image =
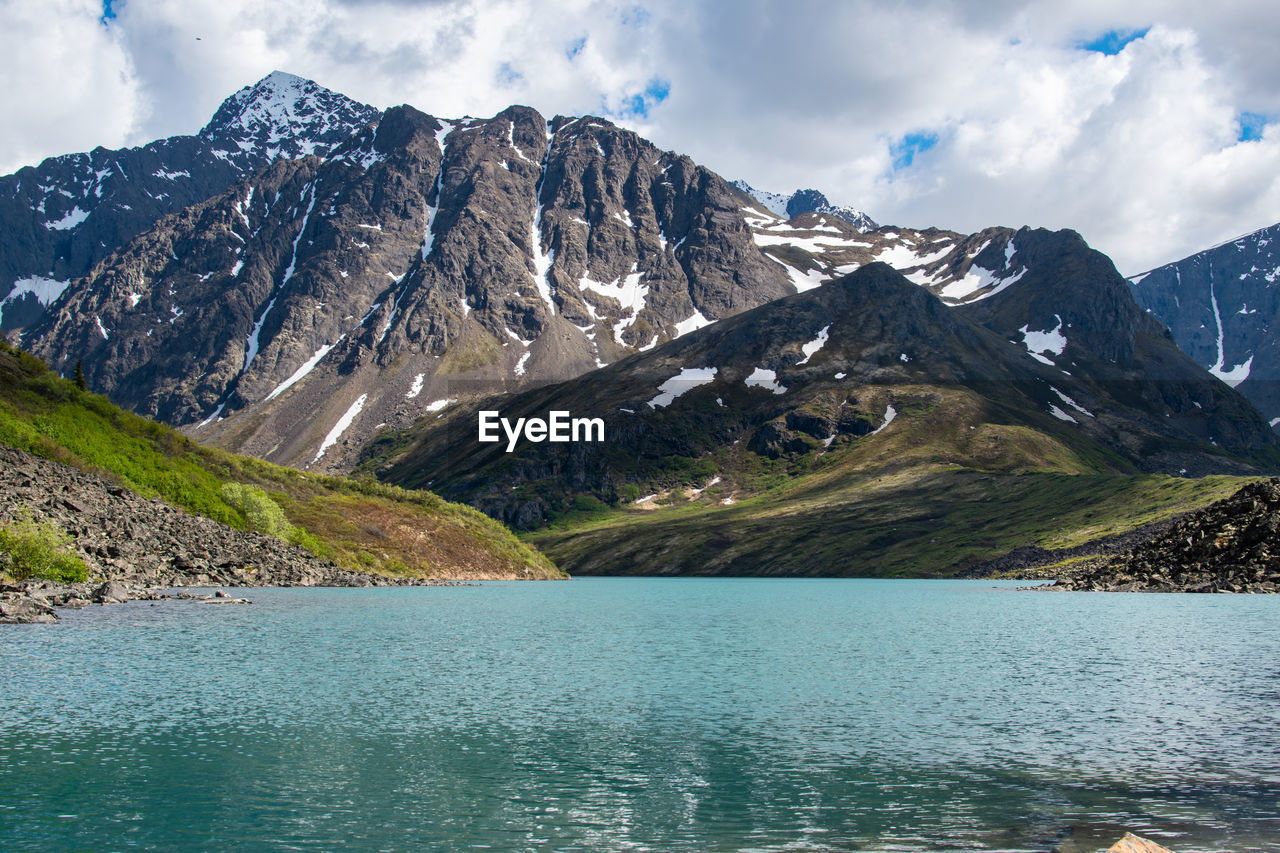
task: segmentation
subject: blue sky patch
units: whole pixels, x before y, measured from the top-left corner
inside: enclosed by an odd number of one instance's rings
[[[569,43],[565,51],[566,57],[570,60],[575,59],[582,51],[585,47],[587,40],[587,36],[583,36]]]
[[[99,21],[105,26],[111,21],[118,17],[112,7],[114,0],[102,0],[102,14]]]
[[[938,142],[938,134],[924,131],[907,133],[898,141],[890,144],[890,152],[893,158],[893,170],[897,171],[912,166],[915,156],[933,148]]]
[[[610,110],[606,108],[605,113],[624,118],[647,118],[651,109],[664,101],[669,97],[671,85],[668,80],[655,76],[648,81],[642,92],[622,97],[618,110]]]
[[[508,62],[503,62],[499,67],[497,73],[497,81],[501,84],[507,86],[512,86],[524,79],[524,75],[518,71]]]
[[[1238,117],[1239,130],[1238,139],[1241,142],[1260,140],[1269,121],[1265,115],[1251,112],[1241,112]]]
[[[1115,29],[1107,31],[1090,41],[1082,42],[1077,45],[1080,49],[1110,55],[1115,55],[1119,53],[1129,44],[1144,37],[1149,32],[1150,27],[1140,29],[1126,30]]]
[[[621,22],[624,26],[638,28],[645,26],[650,20],[650,13],[643,7],[639,5],[635,5],[624,11],[621,17]]]

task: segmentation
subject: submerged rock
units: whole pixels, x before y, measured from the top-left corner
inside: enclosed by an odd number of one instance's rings
[[[1107,853],[1173,853],[1168,848],[1133,834],[1127,832],[1122,838],[1108,849]]]

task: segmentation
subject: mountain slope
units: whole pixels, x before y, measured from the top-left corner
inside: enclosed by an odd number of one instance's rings
[[[1206,369],[1237,389],[1265,414],[1274,427],[1280,423],[1280,342],[1272,329],[1280,315],[1280,291],[1274,283],[1280,274],[1280,225],[1274,225],[1132,278],[1130,282],[1135,300],[1169,327],[1180,347]]]
[[[807,556],[841,554],[841,541],[864,541],[866,560],[913,542],[915,554],[936,554],[915,540],[948,517],[972,522],[992,515],[992,506],[973,508],[1007,491],[1010,503],[998,513],[1048,521],[1059,498],[1111,492],[1113,510],[1149,520],[1157,505],[1135,496],[1164,489],[1139,473],[1253,472],[1277,461],[1277,440],[1250,406],[1183,356],[1154,324],[1136,334],[1128,356],[1121,340],[1103,366],[1085,353],[1106,336],[1081,321],[1076,343],[1036,352],[983,326],[883,265],[874,264],[826,286],[758,308],[572,382],[487,401],[427,419],[407,435],[383,435],[366,466],[391,483],[426,485],[524,528],[577,517],[584,525],[537,538],[577,571],[702,571],[714,541],[740,540],[708,570],[746,572],[801,571]],[[1053,297],[1051,269],[1104,264],[1102,281],[1074,278],[1077,304],[1098,293],[1096,312],[1108,314],[1107,296],[1125,294],[1122,278],[1075,235],[1024,230],[1014,235],[1029,267],[1021,283],[990,299],[993,326],[1017,315],[1033,320],[1036,296]],[[521,444],[507,454],[504,443],[480,444],[476,436],[478,408],[495,409],[511,420],[561,410],[606,421],[604,443]],[[901,536],[876,517],[901,500],[916,508],[930,507],[931,525],[905,524]],[[946,568],[957,570],[1020,544],[1007,537],[976,545],[971,539]],[[669,523],[708,547],[661,550],[660,565],[643,556]],[[640,525],[634,545],[630,522],[609,517],[642,499],[673,504]],[[860,519],[846,514],[869,501],[878,511]],[[1157,383],[1140,380],[1147,363],[1162,376]],[[582,533],[592,549],[565,544]],[[1176,487],[1182,499],[1199,487]]]
[[[250,515],[224,487],[234,483],[263,490],[296,528],[290,540],[346,569],[385,575],[443,579],[557,577],[561,574],[544,556],[518,542],[505,528],[469,508],[450,504],[429,493],[388,489],[372,483],[316,476],[203,447],[169,428],[119,409],[102,397],[78,390],[73,383],[53,376],[39,360],[0,342],[0,443],[102,476],[119,487],[238,529],[249,527]],[[40,499],[58,501],[46,485],[28,482],[25,487]],[[18,510],[17,504],[6,504],[6,515]],[[175,552],[160,542],[157,551]]]
[[[0,332],[32,326],[72,279],[88,274],[92,267],[164,216],[210,198],[277,158],[326,154],[377,114],[376,110],[293,75],[277,72],[229,97],[198,135],[169,137],[138,148],[110,150],[99,147],[90,152],[48,158],[40,164],[0,178],[0,227],[7,236],[4,253],[0,253]]]

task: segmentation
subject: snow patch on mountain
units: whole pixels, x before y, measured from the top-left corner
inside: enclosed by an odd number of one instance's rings
[[[69,282],[38,276],[32,276],[15,281],[12,290],[0,303],[0,323],[3,323],[3,310],[5,304],[19,300],[28,294],[33,295],[41,304],[46,307],[56,300],[68,287]]]
[[[824,346],[828,339],[829,324],[818,331],[817,335],[813,340],[801,346],[804,354],[804,358],[797,362],[797,366],[805,364],[809,362],[810,358]]]
[[[711,325],[714,321],[704,316],[699,310],[695,308],[692,314],[684,320],[676,324],[676,337],[680,337],[698,329]]]
[[[367,393],[361,395],[340,418],[334,426],[325,437],[317,453],[312,461],[313,465],[321,459],[329,448],[336,444],[343,434],[354,422],[361,412],[368,397]]]
[[[878,434],[890,425],[895,419],[898,413],[896,409],[891,405],[887,405],[882,424],[870,433],[872,435]]]
[[[1054,386],[1050,386],[1050,389],[1060,400],[1073,409],[1082,414],[1089,417],[1094,417],[1093,414],[1067,395]]]
[[[287,379],[279,385],[263,400],[268,401],[280,395],[308,375],[333,348],[345,338],[345,334],[338,338],[334,343],[321,346],[312,356]]]
[[[419,373],[415,375],[410,391],[406,393],[406,399],[414,399],[420,394],[423,389],[425,374]]]
[[[786,394],[787,388],[778,383],[776,372],[771,370],[760,367],[756,367],[752,373],[744,380],[746,385],[765,388],[770,390],[775,394]]]
[[[89,212],[76,206],[66,213],[63,217],[56,221],[50,221],[46,223],[46,228],[53,230],[68,230],[73,229],[83,222],[89,216]]]
[[[1067,338],[1062,333],[1062,321],[1060,316],[1055,314],[1058,325],[1051,330],[1035,331],[1029,329],[1029,324],[1024,326],[1019,330],[1023,336],[1023,342],[1031,357],[1047,365],[1054,366],[1054,362],[1048,358],[1047,354],[1058,356],[1062,354],[1068,343]]]
[[[683,368],[680,373],[667,380],[658,387],[659,394],[649,401],[648,405],[655,409],[668,406],[677,398],[693,388],[712,382],[718,372],[718,368]]]
[[[624,344],[622,336],[624,330],[632,325],[646,305],[650,289],[647,284],[640,284],[644,273],[637,270],[637,264],[633,263],[631,272],[611,284],[604,284],[593,280],[585,273],[579,284],[580,291],[590,291],[614,299],[624,311],[624,317],[613,325],[613,333],[615,341],[620,344]],[[602,319],[591,307],[589,301],[584,300],[594,319]]]

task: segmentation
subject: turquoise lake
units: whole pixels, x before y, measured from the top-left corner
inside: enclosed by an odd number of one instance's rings
[[[0,850],[1051,851],[1094,851],[1132,829],[1181,852],[1280,850],[1280,597],[1032,593],[988,581],[589,579],[565,582],[408,589],[256,589],[250,606],[139,602],[64,613],[61,624],[0,629]]]

